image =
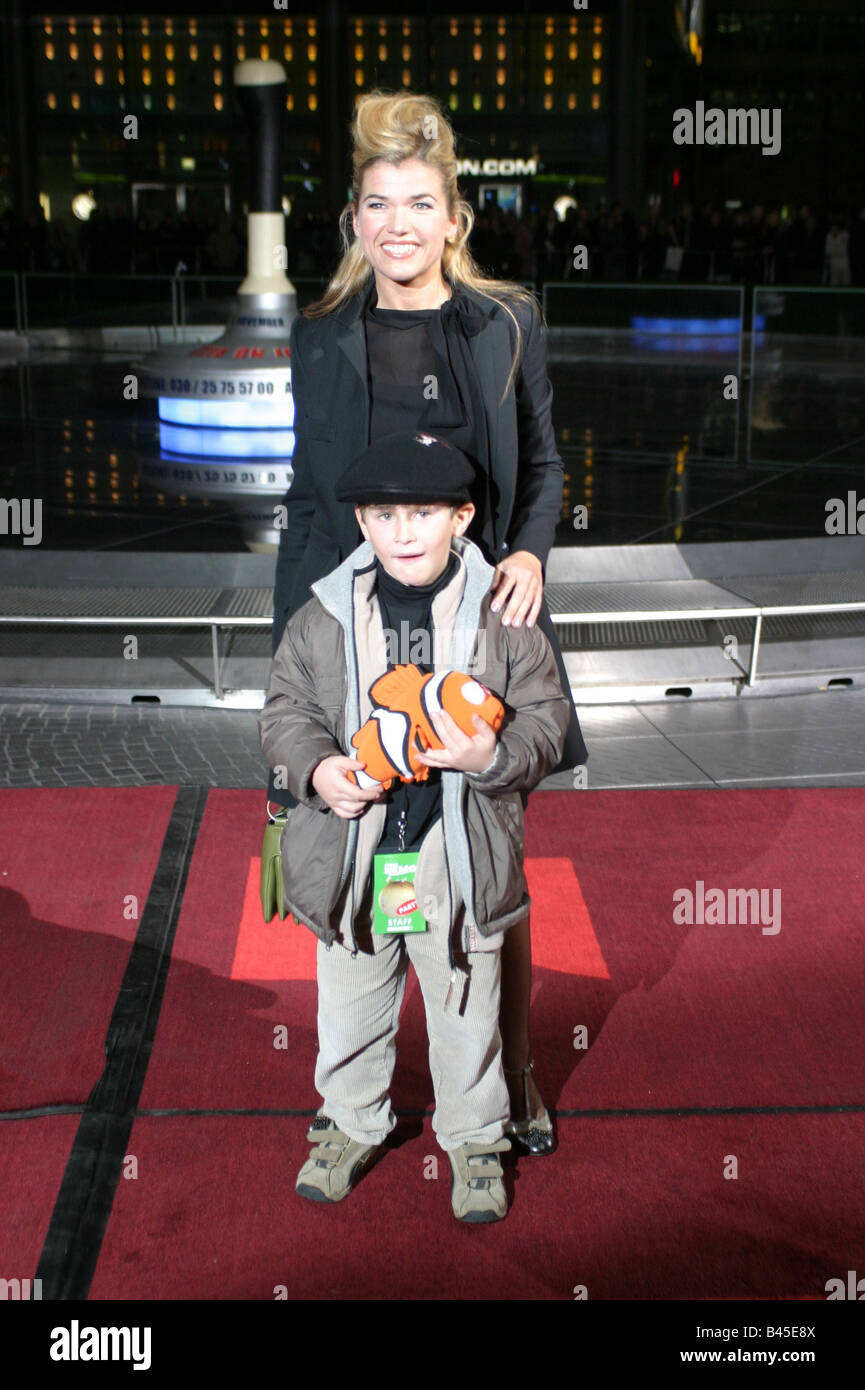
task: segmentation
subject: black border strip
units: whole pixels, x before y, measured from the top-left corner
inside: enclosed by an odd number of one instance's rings
[[[811,1115],[861,1113],[865,1110],[865,1103],[815,1103],[797,1104],[751,1105],[633,1108],[560,1109],[551,1106],[551,1114],[556,1118],[656,1118],[740,1115]],[[313,1108],[194,1108],[136,1108],[136,1117],[274,1117],[315,1117],[319,1112]],[[48,1107],[0,1114],[0,1120],[23,1120],[83,1112],[84,1107],[80,1106]],[[407,1109],[395,1111],[398,1119],[431,1117],[435,1110],[429,1109]]]
[[[83,1300],[88,1297],[128,1145],[156,1031],[189,868],[209,789],[203,786],[181,786],[177,794],[153,880],[106,1035],[106,1064],[85,1105],[54,1207],[36,1273],[43,1285],[43,1299]]]

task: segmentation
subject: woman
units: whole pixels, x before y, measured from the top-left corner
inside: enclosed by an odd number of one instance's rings
[[[504,623],[539,623],[552,642],[568,699],[570,688],[543,594],[544,567],[561,511],[563,474],[550,417],[551,395],[540,316],[535,298],[519,286],[483,276],[467,249],[474,213],[458,193],[453,131],[432,97],[375,91],[359,99],[353,121],[353,198],[339,217],[344,253],[322,299],[309,307],[292,324],[291,353],[295,414],[294,480],[286,498],[287,523],[281,533],[274,601],[274,653],[288,618],[309,599],[310,585],[341,563],[362,540],[352,506],[334,501],[335,479],[371,441],[396,430],[423,429],[461,448],[478,468],[477,513],[468,533],[497,571],[492,596]],[[537,1154],[553,1151],[553,1125],[532,1077],[529,1032],[531,972],[529,917],[508,931],[502,957],[501,1025],[504,1067],[511,1099],[511,1136],[520,1151]],[[266,832],[262,860],[262,901],[267,921],[282,901],[277,881],[280,818]],[[587,759],[575,711],[559,771],[576,766]],[[286,806],[292,799],[270,783],[270,798]]]

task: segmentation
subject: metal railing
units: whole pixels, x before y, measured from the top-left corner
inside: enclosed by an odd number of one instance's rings
[[[557,607],[556,583],[550,583],[545,591],[554,625],[609,623],[655,623],[750,618],[755,622],[745,686],[752,687],[756,684],[759,653],[764,619],[799,614],[813,614],[865,612],[865,599],[823,602],[803,601],[784,604],[757,604],[740,599],[737,604],[700,605],[665,608],[574,611]],[[219,630],[224,629],[272,628],[272,615],[188,614],[179,616],[71,615],[19,614],[0,614],[0,626],[127,627],[131,626],[210,629],[213,666],[213,690],[216,699],[222,701],[225,695],[220,673]],[[724,587],[716,581],[711,581],[720,590]],[[682,580],[683,586],[692,581]],[[730,590],[731,599],[737,596]]]

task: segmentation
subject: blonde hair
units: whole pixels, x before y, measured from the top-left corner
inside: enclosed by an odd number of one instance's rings
[[[474,210],[458,191],[454,132],[435,98],[408,92],[392,93],[377,89],[359,98],[351,125],[353,147],[352,200],[345,205],[338,222],[344,252],[322,298],[301,311],[306,318],[323,317],[366,288],[374,274],[353,231],[353,215],[358,211],[363,174],[372,163],[382,160],[395,166],[415,157],[439,171],[449,216],[457,215],[458,225],[454,239],[445,241],[442,259],[442,274],[453,286],[464,286],[498,303],[513,321],[516,332],[516,348],[502,400],[507,396],[521,355],[522,333],[508,300],[531,303],[541,322],[540,306],[534,294],[514,282],[484,276],[468,249],[468,239],[475,220]]]

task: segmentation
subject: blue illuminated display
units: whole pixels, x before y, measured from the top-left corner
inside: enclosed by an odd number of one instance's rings
[[[739,318],[698,319],[636,316],[631,321],[631,329],[638,345],[656,352],[735,353],[738,349],[742,324]],[[757,346],[762,344],[765,319],[763,315],[756,315],[754,321]]]
[[[294,421],[294,395],[288,394],[284,400],[259,399],[237,402],[218,400],[199,401],[182,398],[159,396],[158,401],[159,419],[173,424],[248,430],[292,428]]]
[[[181,454],[215,458],[290,458],[294,451],[295,436],[293,430],[272,428],[256,429],[221,429],[213,427],[198,428],[173,424],[160,421],[160,446],[163,450]]]
[[[712,337],[721,336],[738,335],[741,321],[737,318],[705,319],[677,319],[669,318],[635,317],[630,324],[634,330],[647,333],[700,335]]]

